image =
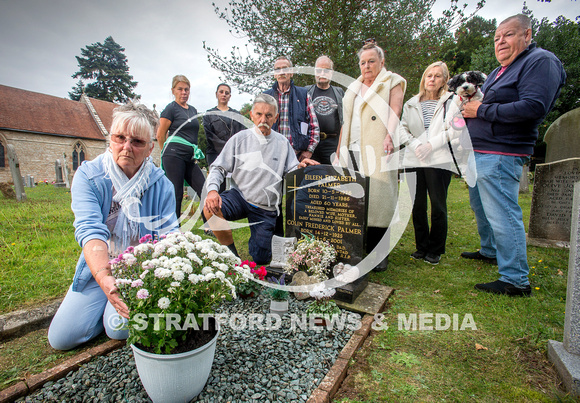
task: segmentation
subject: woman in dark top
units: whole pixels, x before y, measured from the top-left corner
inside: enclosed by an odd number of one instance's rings
[[[218,102],[217,106],[207,111],[203,118],[203,126],[206,134],[207,144],[206,155],[208,166],[210,166],[221,152],[226,142],[236,133],[246,128],[241,122],[231,118],[233,114],[237,114],[240,119],[244,119],[237,110],[229,107],[228,104],[231,97],[231,89],[228,84],[222,83],[217,86],[216,95]],[[223,182],[220,188],[220,192],[225,190],[225,182]]]
[[[197,118],[197,110],[192,106],[187,104],[190,93],[190,82],[184,75],[178,75],[173,78],[172,85],[172,92],[176,100],[165,107],[161,115],[160,122],[157,132],[157,139],[162,151],[162,166],[168,178],[174,185],[176,201],[176,216],[181,217],[181,206],[184,190],[184,180],[201,197],[205,179],[203,173],[195,161],[204,157],[203,153],[197,147],[199,124]]]

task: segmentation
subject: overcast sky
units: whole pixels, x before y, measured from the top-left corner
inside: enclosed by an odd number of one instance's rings
[[[189,103],[202,112],[216,105],[215,88],[219,81],[219,73],[210,67],[202,44],[204,40],[211,47],[220,49],[222,55],[229,54],[232,45],[244,45],[244,38],[234,38],[225,22],[218,19],[209,0],[92,0],[0,0],[0,84],[66,98],[77,80],[70,76],[79,69],[75,56],[80,56],[80,49],[97,42],[103,42],[109,35],[125,49],[131,74],[138,83],[135,92],[142,96],[141,100],[150,107],[156,103],[158,112],[173,100],[170,89],[172,77],[176,74],[185,74],[191,81],[192,91]],[[580,3],[576,0],[554,0],[550,3],[528,0],[527,4],[536,18],[547,17],[551,20],[562,14],[573,20],[580,14]],[[495,18],[499,21],[522,10],[523,1],[503,0],[487,0],[487,4],[479,14],[485,18]],[[253,98],[248,94],[241,94],[234,88],[230,106],[238,109]],[[450,4],[450,0],[437,0],[434,11],[439,12]],[[459,3],[470,3],[472,10],[476,0],[466,0]],[[227,4],[226,0],[215,0],[219,4]]]

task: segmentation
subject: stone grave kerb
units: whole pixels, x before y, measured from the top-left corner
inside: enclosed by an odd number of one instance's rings
[[[566,305],[563,343],[549,339],[548,346],[548,355],[550,360],[555,366],[563,380],[566,389],[575,396],[580,396],[580,181],[574,184],[574,197],[572,214],[571,235],[571,240],[569,258],[568,276]]]

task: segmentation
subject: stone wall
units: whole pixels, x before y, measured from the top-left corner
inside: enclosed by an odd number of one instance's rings
[[[55,167],[55,160],[64,158],[62,153],[66,154],[66,162],[72,174],[72,154],[75,146],[79,141],[85,150],[85,160],[91,160],[106,150],[106,141],[92,140],[67,137],[0,130],[0,139],[6,151],[8,144],[12,144],[15,148],[20,165],[21,175],[25,177],[29,175],[33,176],[36,182],[47,180],[51,183],[56,180]],[[6,157],[6,167],[0,167],[0,182],[12,182],[11,172]],[[154,162],[159,165],[160,151],[156,141],[152,156]]]

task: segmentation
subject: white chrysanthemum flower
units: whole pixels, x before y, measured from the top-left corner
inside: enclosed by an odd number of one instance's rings
[[[225,274],[221,271],[219,271],[215,273],[216,278],[218,278],[218,279],[223,281],[224,279],[225,281]]]
[[[213,273],[213,271],[210,267],[206,266],[202,269],[201,273],[204,275],[208,275],[207,274]]]
[[[144,270],[139,277],[142,279],[146,278],[145,277],[149,272],[149,270]]]
[[[175,279],[177,281],[182,281],[185,277],[185,275],[183,271],[179,270],[173,272],[173,279]]]
[[[181,285],[181,283],[177,281],[175,282],[173,282],[169,285],[172,287],[180,287]]]
[[[188,263],[187,263],[185,264],[184,264],[182,269],[184,273],[189,274],[193,272],[193,270],[192,266]]]
[[[156,269],[155,270],[155,276],[158,278],[167,278],[171,276],[172,274],[171,270],[164,268],[158,268]]]
[[[207,274],[206,274],[204,278],[205,281],[209,281],[214,279],[215,277],[216,279],[216,275],[212,272]]]
[[[167,253],[171,255],[176,255],[178,253],[178,249],[175,247],[170,247],[167,249]]]
[[[188,280],[193,284],[197,284],[200,280],[200,276],[196,274],[191,274],[188,276]]]
[[[168,308],[170,304],[170,300],[166,297],[163,297],[159,299],[158,304],[159,308],[163,309],[167,309]]]

